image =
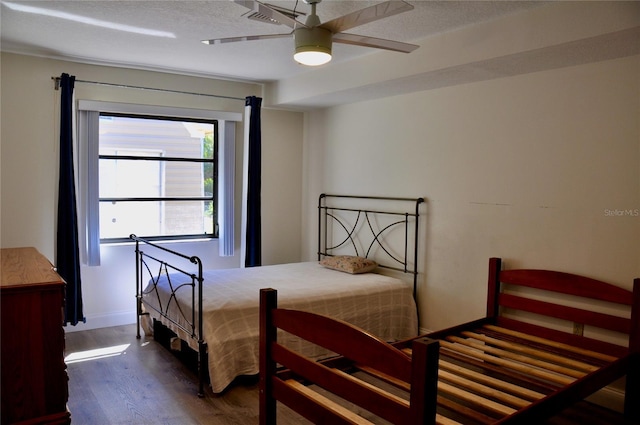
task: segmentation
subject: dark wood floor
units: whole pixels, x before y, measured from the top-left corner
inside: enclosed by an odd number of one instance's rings
[[[66,352],[68,360],[69,388],[69,405],[73,424],[107,425],[116,424],[180,424],[252,425],[258,423],[258,393],[256,380],[248,380],[233,386],[221,395],[208,394],[203,399],[196,396],[197,376],[170,352],[153,340],[144,336],[139,341],[135,336],[135,325],[124,326],[77,332],[71,332],[66,334]],[[553,419],[552,424],[607,425],[629,424],[617,416],[610,416],[600,410],[591,410],[591,405],[583,405],[573,411],[577,416]],[[284,425],[304,423],[304,420],[284,406],[278,405],[278,423]],[[109,352],[90,351],[111,348]]]

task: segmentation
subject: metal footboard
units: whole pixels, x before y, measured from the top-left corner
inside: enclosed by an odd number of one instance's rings
[[[204,382],[206,378],[206,366],[205,361],[207,354],[206,344],[203,338],[202,306],[203,300],[203,268],[201,259],[196,256],[188,256],[131,234],[129,238],[135,241],[136,271],[137,339],[140,339],[141,315],[148,315],[143,306],[143,296],[157,296],[158,307],[148,304],[144,304],[145,307],[153,310],[164,319],[186,333],[191,339],[197,343],[198,351],[198,373],[199,377],[198,396],[204,397]],[[169,263],[158,256],[162,252],[170,254],[169,258],[173,260],[177,257],[188,261],[197,266],[197,273],[192,273]],[[190,311],[183,311],[177,301],[178,290],[182,294],[186,291],[190,292],[191,306]],[[168,300],[163,302],[157,289],[160,279],[166,279],[170,288],[170,295]],[[177,307],[183,323],[174,320],[169,313],[169,309],[173,304]],[[187,277],[187,282],[173,282],[171,277],[177,275]],[[150,252],[144,252],[145,247],[149,248]],[[149,283],[149,288],[145,289]],[[145,276],[149,277],[148,281]]]

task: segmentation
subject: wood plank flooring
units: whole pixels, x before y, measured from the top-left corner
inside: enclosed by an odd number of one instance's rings
[[[174,355],[151,338],[143,336],[139,341],[135,336],[135,324],[78,332],[66,333],[66,350],[69,379],[69,407],[72,417],[72,424],[103,425],[159,424],[172,425],[206,424],[227,425],[250,425],[258,423],[258,392],[257,379],[245,380],[233,386],[222,394],[214,395],[209,391],[204,398],[197,398],[197,375],[179,361]],[[611,416],[590,406],[582,406],[573,410],[579,417],[556,418],[549,423],[557,424],[604,425],[629,424],[616,415]],[[285,425],[305,423],[303,419],[286,407],[278,403],[278,424]],[[111,351],[92,351],[109,347]]]
[[[139,341],[135,336],[135,324],[87,331],[66,333],[66,352],[68,360],[69,390],[69,405],[73,424],[107,425],[152,424],[180,425],[197,424],[246,425],[258,423],[258,402],[257,379],[235,386],[221,395],[215,395],[209,392],[205,398],[197,398],[197,377],[170,352],[150,338],[144,336]],[[122,348],[115,353],[101,355],[97,353],[83,361],[72,361],[81,353],[92,354],[89,350],[104,349],[111,347]],[[284,412],[283,423],[300,423],[294,412]]]

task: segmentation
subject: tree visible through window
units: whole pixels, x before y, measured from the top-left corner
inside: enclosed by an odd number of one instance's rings
[[[217,179],[217,121],[180,119],[107,113],[101,113],[99,121],[99,187],[100,237],[102,241],[126,241],[131,233],[151,239],[175,239],[217,237],[216,183]]]

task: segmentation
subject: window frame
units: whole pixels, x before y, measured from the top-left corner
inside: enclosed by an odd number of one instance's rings
[[[104,159],[138,161],[155,161],[161,163],[166,162],[209,163],[213,164],[213,180],[217,187],[218,179],[218,147],[219,141],[218,120],[139,114],[107,112],[100,112],[99,117],[105,116],[183,122],[205,123],[211,124],[214,128],[212,159],[165,156],[143,156],[98,154],[98,159]],[[199,197],[191,196],[180,197],[170,196],[144,197],[98,197],[98,202],[155,202],[208,201],[212,201],[214,211],[212,217],[213,233],[184,234],[170,235],[137,235],[148,240],[155,241],[176,241],[198,239],[217,239],[219,235],[218,206],[218,190],[213,190],[211,196],[203,196]],[[127,237],[104,238],[100,237],[100,244],[128,242],[131,238]]]
[[[100,266],[100,245],[112,245],[113,243],[101,242],[99,232],[98,168],[99,148],[98,137],[100,112],[169,117],[174,117],[182,119],[218,120],[218,145],[217,149],[218,161],[217,208],[218,224],[218,243],[220,256],[233,256],[235,248],[235,162],[236,128],[243,120],[243,113],[236,112],[150,105],[79,99],[76,104],[77,136],[76,141],[76,160],[79,172],[76,176],[79,198],[78,207],[83,223],[79,228],[81,258],[84,264],[91,266]],[[173,239],[173,241],[190,240],[196,239]],[[216,238],[209,238],[205,240],[216,240]]]

